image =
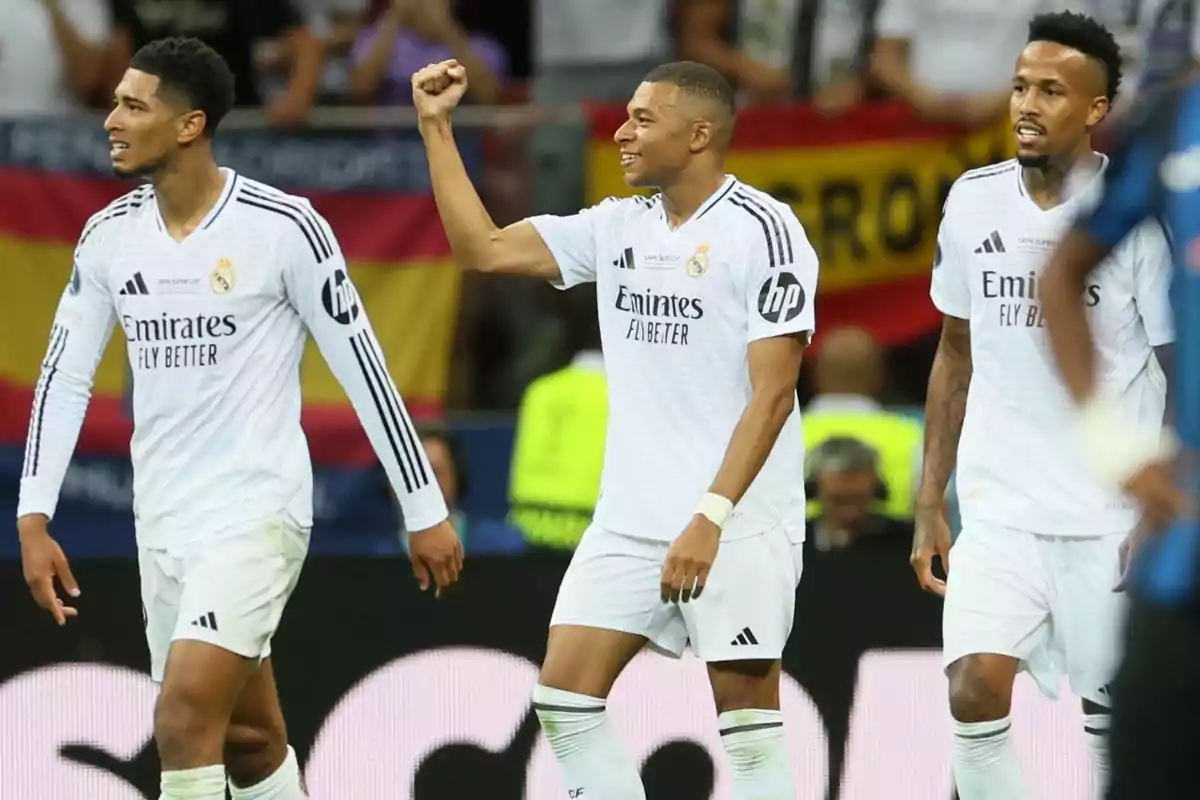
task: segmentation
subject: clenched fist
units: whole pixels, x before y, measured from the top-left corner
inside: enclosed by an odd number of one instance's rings
[[[456,60],[451,59],[435,64],[431,64],[415,73],[412,78],[413,96],[414,105],[420,118],[424,120],[436,120],[447,119],[463,97],[468,87],[466,71]]]

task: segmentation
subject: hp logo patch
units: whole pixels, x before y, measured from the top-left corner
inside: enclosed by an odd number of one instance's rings
[[[339,324],[348,325],[356,320],[360,312],[359,298],[355,289],[345,271],[339,268],[334,273],[324,284],[321,295],[323,307],[328,315]]]
[[[763,283],[758,296],[758,307],[760,315],[767,321],[773,323],[792,320],[799,315],[806,305],[806,294],[798,279],[790,272],[780,272]]]

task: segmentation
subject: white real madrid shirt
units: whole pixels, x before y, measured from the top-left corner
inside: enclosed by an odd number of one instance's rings
[[[1043,535],[1095,536],[1131,530],[1138,514],[1131,501],[1095,482],[1074,445],[1070,396],[1059,376],[1050,351],[1039,299],[1039,282],[1046,260],[1083,205],[1093,200],[1100,188],[1100,175],[1079,182],[1065,203],[1044,211],[1030,198],[1015,159],[967,173],[953,185],[945,206],[931,288],[933,303],[946,315],[969,320],[973,369],[957,462],[957,488],[964,523],[995,523]],[[1167,292],[1172,268],[1167,243],[1157,224],[1146,224],[1122,244],[1089,277],[1084,300],[1098,350],[1097,371],[1104,389],[1121,399],[1129,426],[1154,431],[1162,427],[1166,382],[1152,349],[1174,340]]]
[[[595,281],[609,395],[609,423],[600,495],[594,519],[597,526],[630,536],[671,542],[686,526],[717,473],[734,429],[751,397],[747,345],[762,338],[813,331],[818,263],[802,227],[789,207],[729,176],[716,193],[677,229],[670,229],[660,197],[610,199],[572,216],[538,216],[530,219],[552,252],[562,273],[562,288]],[[726,524],[723,537],[729,540],[783,528],[796,543],[804,536],[803,442],[798,404],[785,424],[768,459]]]
[[[133,375],[134,431],[131,444],[137,538],[142,547],[163,547],[238,532],[260,520],[286,515],[305,528],[312,523],[312,466],[301,424],[300,359],[309,332],[347,393],[401,501],[407,528],[420,531],[448,517],[444,501],[353,285],[333,231],[308,202],[225,170],[226,188],[207,218],[181,243],[166,234],[151,186],[141,186],[92,217],[79,238],[72,277],[58,308],[31,415],[18,512],[52,515],[87,407],[93,375],[114,326],[124,331]]]

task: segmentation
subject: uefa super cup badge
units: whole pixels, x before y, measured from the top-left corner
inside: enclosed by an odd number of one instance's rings
[[[686,267],[686,271],[689,276],[695,278],[702,276],[707,271],[708,265],[708,253],[709,245],[700,245],[692,256],[687,262]]]
[[[211,274],[210,279],[211,287],[214,293],[219,294],[227,294],[233,289],[236,282],[236,274],[231,260],[227,258],[221,258]]]

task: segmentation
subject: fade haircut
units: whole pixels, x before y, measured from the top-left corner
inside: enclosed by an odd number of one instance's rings
[[[642,81],[649,83],[662,83],[676,86],[685,94],[714,104],[726,119],[714,121],[731,127],[736,116],[736,108],[734,91],[729,83],[720,72],[706,65],[690,61],[680,61],[660,65],[649,72]]]
[[[160,81],[160,90],[176,94],[192,110],[202,111],[206,118],[204,134],[208,139],[212,137],[221,121],[233,107],[235,98],[235,79],[227,63],[221,55],[200,40],[189,37],[170,37],[149,42],[136,52],[130,63],[131,68],[157,77]]]
[[[1105,74],[1105,96],[1111,104],[1117,95],[1122,77],[1121,72],[1122,58],[1120,48],[1111,32],[1101,23],[1086,15],[1067,11],[1042,14],[1034,17],[1029,24],[1028,42],[1042,41],[1055,43],[1081,52],[1101,65]]]

